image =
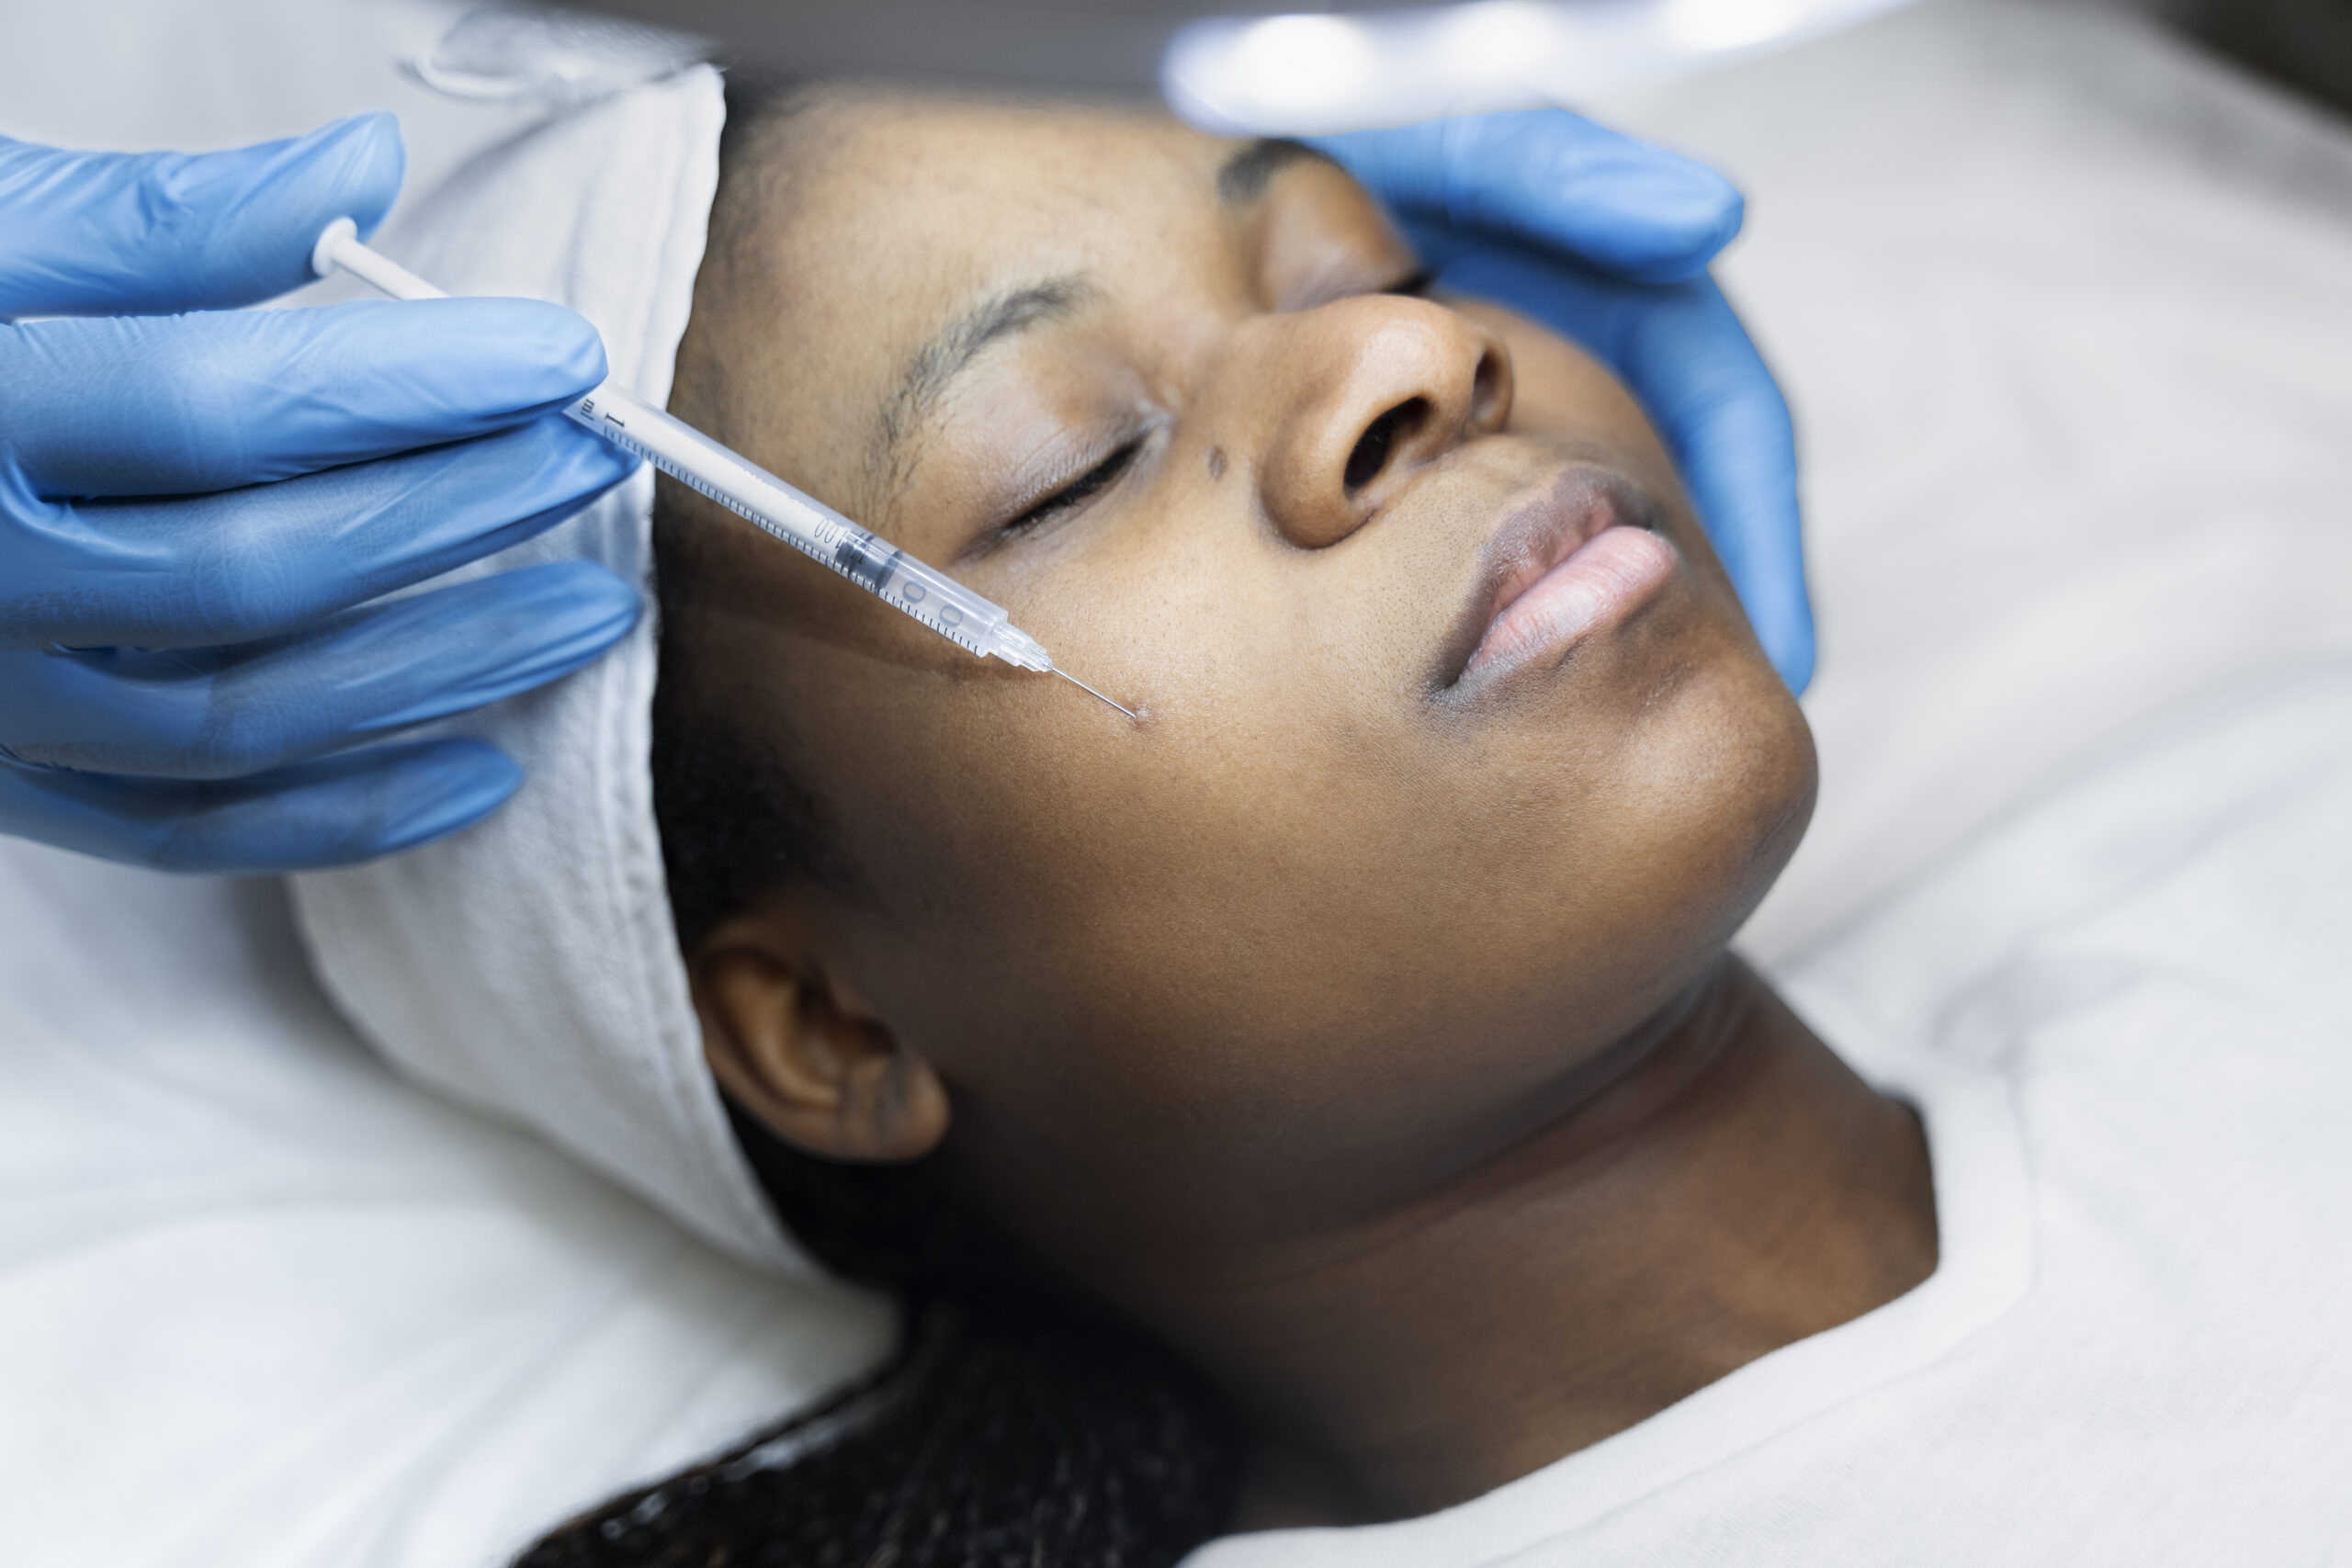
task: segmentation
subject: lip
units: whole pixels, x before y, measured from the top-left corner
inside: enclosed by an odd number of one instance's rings
[[[1639,491],[1611,472],[1578,464],[1557,471],[1515,498],[1480,554],[1477,576],[1445,648],[1442,685],[1481,684],[1547,655],[1557,655],[1619,623],[1662,589],[1673,573],[1678,555],[1654,523],[1654,509]]]

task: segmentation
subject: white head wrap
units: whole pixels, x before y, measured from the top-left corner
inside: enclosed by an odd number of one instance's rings
[[[650,796],[650,705],[656,681],[656,633],[650,614],[612,655],[575,676],[453,726],[496,741],[528,770],[528,783],[499,815],[455,837],[371,865],[295,878],[296,914],[318,970],[335,1002],[387,1057],[423,1081],[480,1110],[531,1127],[735,1255],[767,1268],[805,1272],[810,1266],[783,1233],[734,1140],[707,1067],[673,932]],[[528,296],[569,305],[598,327],[614,377],[655,405],[665,402],[704,249],[725,109],[718,73],[702,66],[562,116],[473,161],[424,203],[386,250],[452,294]],[[490,570],[569,558],[593,559],[649,588],[652,474],[647,469],[566,524],[495,558]]]

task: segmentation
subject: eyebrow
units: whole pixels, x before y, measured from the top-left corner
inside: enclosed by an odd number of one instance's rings
[[[896,498],[911,475],[918,431],[935,412],[954,381],[992,344],[1036,326],[1061,320],[1102,298],[1102,288],[1089,274],[1076,273],[995,296],[968,310],[927,341],[907,362],[895,390],[885,401],[869,447],[868,476],[870,491],[885,506]],[[1245,207],[1260,199],[1277,173],[1302,161],[1339,166],[1327,153],[1295,140],[1262,137],[1245,143],[1225,160],[1215,177],[1219,201],[1227,208]]]
[[[1102,290],[1090,276],[1080,272],[995,296],[969,309],[932,337],[907,361],[897,388],[885,401],[871,445],[868,475],[879,495],[894,496],[910,474],[914,434],[933,415],[953,382],[991,344],[1043,324],[1061,320],[1100,298]]]
[[[1246,206],[1261,197],[1273,176],[1287,166],[1302,162],[1314,162],[1338,167],[1337,162],[1322,152],[1297,140],[1267,138],[1255,140],[1242,146],[1227,158],[1217,174],[1216,186],[1220,200],[1227,207]]]

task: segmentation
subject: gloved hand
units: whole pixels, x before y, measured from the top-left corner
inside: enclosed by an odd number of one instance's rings
[[[516,765],[488,745],[449,739],[351,749],[356,743],[536,686],[586,664],[627,632],[639,612],[633,588],[588,563],[534,567],[368,607],[353,607],[543,531],[627,476],[634,462],[554,412],[602,380],[605,359],[593,327],[552,304],[494,299],[229,313],[303,284],[319,229],[346,214],[370,232],[398,192],[404,155],[391,116],[350,118],[296,141],[203,156],[78,154],[0,139],[0,831],[152,867],[269,872],[371,858],[458,829],[494,809],[521,782]]]
[[[1473,117],[1315,140],[1388,204],[1443,286],[1514,308],[1586,345],[1634,392],[1662,432],[1769,657],[1793,691],[1804,691],[1814,669],[1814,629],[1803,570],[1792,431],[1784,398],[1705,266],[1739,229],[1744,206],[1736,189],[1704,167],[1555,109]]]

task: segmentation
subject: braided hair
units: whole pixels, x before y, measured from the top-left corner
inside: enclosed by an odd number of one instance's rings
[[[799,1154],[731,1104],[734,1132],[784,1223],[805,1248],[838,1275],[895,1292],[904,1306],[902,1346],[878,1373],[821,1407],[756,1433],[723,1455],[589,1510],[526,1551],[514,1568],[1165,1568],[1227,1526],[1238,1489],[1240,1450],[1234,1416],[1202,1378],[1171,1353],[1063,1285],[954,1197],[929,1164],[852,1167]],[[654,800],[680,941],[688,950],[726,914],[786,879],[839,875],[818,802],[698,690],[688,626],[699,599],[691,519],[665,480],[655,511],[655,553],[662,640],[653,731]]]

